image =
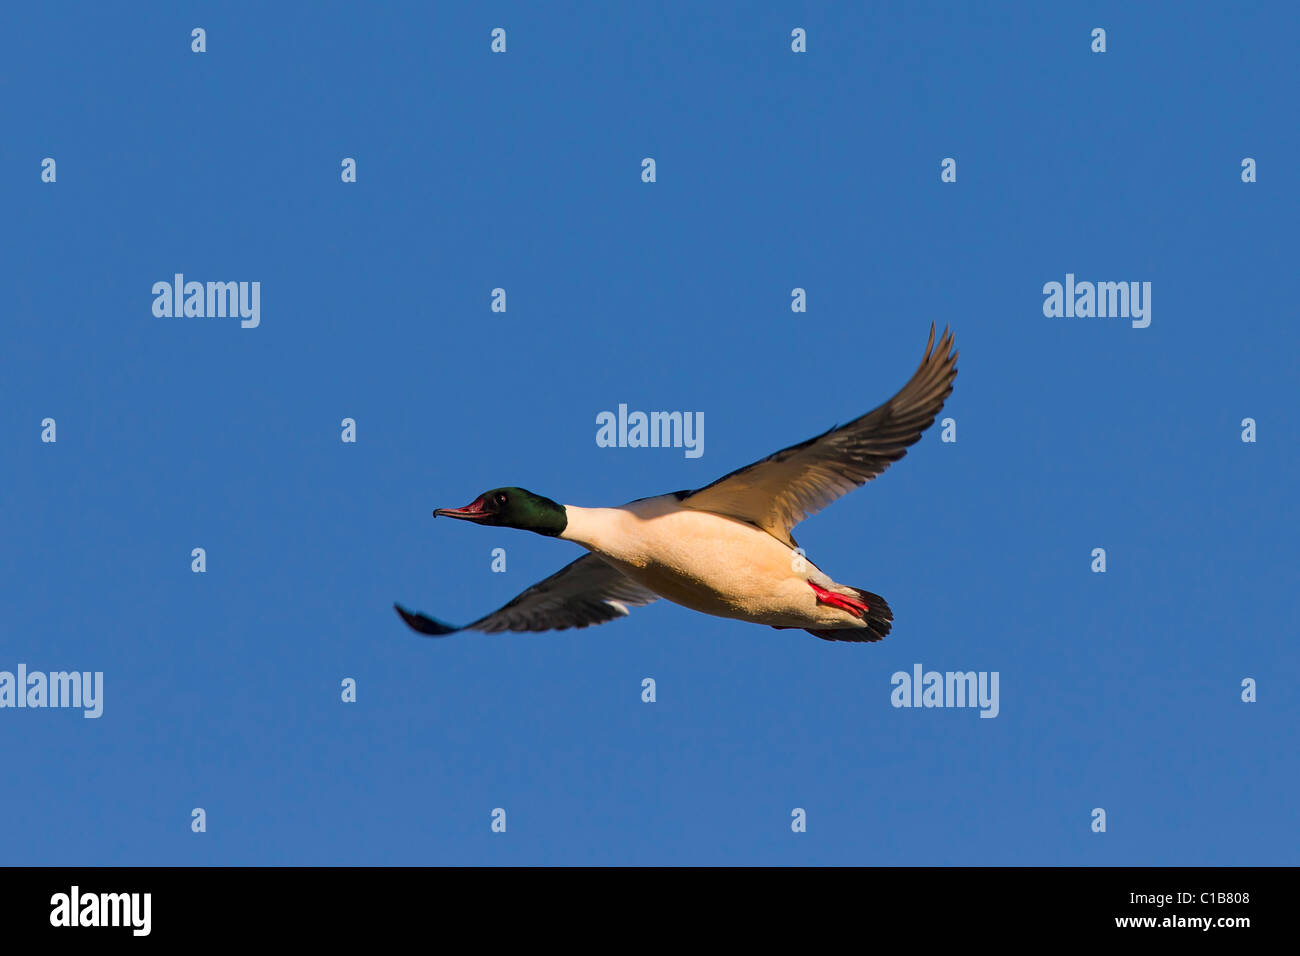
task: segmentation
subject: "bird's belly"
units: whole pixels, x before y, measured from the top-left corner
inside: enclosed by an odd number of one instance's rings
[[[754,592],[721,587],[711,581],[682,573],[678,568],[652,565],[646,568],[628,569],[626,573],[667,600],[699,612],[760,623],[783,621],[789,616],[789,600],[779,600],[779,593],[772,590]]]
[[[599,552],[634,580],[671,601],[700,612],[759,623],[796,627],[820,625],[827,619],[807,582],[810,577],[821,580],[826,578],[793,551],[767,533],[751,525],[707,513],[682,511],[636,521],[616,546]]]

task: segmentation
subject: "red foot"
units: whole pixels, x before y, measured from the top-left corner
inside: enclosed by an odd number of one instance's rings
[[[865,617],[870,610],[868,605],[858,599],[827,590],[810,581],[807,582],[816,594],[819,602],[848,611],[860,617]]]

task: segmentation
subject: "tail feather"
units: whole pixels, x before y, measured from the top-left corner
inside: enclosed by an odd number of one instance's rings
[[[844,586],[853,591],[869,608],[865,616],[866,628],[805,629],[809,633],[824,640],[848,642],[879,642],[890,632],[893,619],[892,610],[883,597],[868,591],[850,586]]]

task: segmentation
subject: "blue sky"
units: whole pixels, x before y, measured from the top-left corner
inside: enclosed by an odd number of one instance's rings
[[[859,4],[264,5],[250,4],[14,7],[0,32],[5,348],[0,350],[2,669],[103,671],[103,717],[51,709],[1,709],[3,861],[18,864],[1297,864],[1296,329],[1295,6]],[[393,600],[459,623],[481,616],[578,555],[574,544],[430,518],[497,485],[519,485],[574,505],[608,505],[706,482],[884,402],[915,369],[931,322],[954,327],[961,354],[948,444],[935,426],[900,464],[795,530],[808,555],[835,578],[886,596],[897,620],[883,644],[851,645],[703,616],[661,601],[604,627],[550,634],[416,638],[391,611]],[[915,666],[1000,674],[1000,713],[891,707],[891,674]],[[704,412],[704,453],[596,446],[596,415],[618,408]],[[260,281],[260,320],[155,317],[151,287],[178,272],[195,281]],[[1152,322],[1043,316],[1044,283],[1081,280],[1152,282]],[[492,28],[507,29],[507,53],[489,51]],[[1107,29],[1107,53],[1090,52],[1092,28]],[[192,28],[207,29],[207,52],[190,52]],[[343,157],[356,158],[357,183],[340,182]],[[957,159],[957,182],[939,181],[944,157]],[[1242,158],[1257,160],[1258,182],[1241,182]],[[806,29],[808,53],[790,51],[793,28]],[[494,547],[506,548],[507,572],[489,570]],[[791,312],[793,288],[807,290],[807,313]],[[641,702],[642,678],[656,679],[657,702]],[[642,158],[655,158],[657,182],[641,182]]]

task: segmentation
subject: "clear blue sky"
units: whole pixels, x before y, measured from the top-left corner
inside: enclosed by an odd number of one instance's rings
[[[0,669],[104,671],[104,713],[0,709],[2,860],[22,864],[1297,864],[1297,418],[1295,5],[714,4],[190,5],[18,5],[0,30],[4,302]],[[393,600],[460,623],[493,609],[579,554],[570,543],[430,518],[496,485],[517,484],[568,503],[600,506],[696,485],[877,406],[910,376],[932,321],[953,326],[961,350],[950,445],[933,428],[901,463],[795,531],[813,559],[836,578],[886,595],[897,619],[885,643],[855,646],[703,616],[663,602],[602,628],[534,635],[415,637],[391,611]],[[892,708],[890,675],[923,668],[999,672],[1001,712]],[[596,447],[596,415],[618,407],[704,412],[705,452]],[[1043,316],[1043,284],[1070,274],[1088,280],[1152,282],[1152,322]],[[152,286],[180,272],[197,281],[260,281],[262,321],[154,317]],[[807,29],[808,53],[790,52],[792,28]],[[207,29],[207,53],[191,53],[191,28]],[[792,288],[807,289],[808,313],[791,313]],[[508,30],[505,56],[488,50],[496,26]],[[1241,182],[1242,157],[1258,161],[1258,183]],[[944,157],[958,160],[956,184],[939,182]],[[342,158],[357,159],[358,182],[340,182]],[[507,573],[491,573],[492,548],[507,549]],[[507,289],[507,313],[489,311],[494,287]],[[1257,419],[1258,442],[1241,442],[1242,418]],[[495,807],[508,811],[505,835],[489,832]],[[339,441],[344,417],[357,420],[357,443]],[[1092,808],[1107,810],[1107,833],[1090,831]],[[1107,549],[1107,573],[1089,571],[1095,547]],[[642,158],[657,160],[657,183],[641,182]],[[642,678],[657,680],[657,703],[641,702]],[[1089,51],[1096,26],[1107,29],[1107,53]],[[194,547],[207,549],[207,573],[191,573]],[[1258,703],[1240,701],[1245,677],[1258,681]],[[190,832],[194,807],[207,810],[207,833]],[[790,831],[794,807],[807,810],[807,833]],[[57,160],[57,182],[40,182],[44,157]]]

